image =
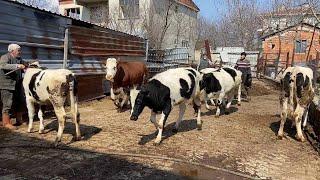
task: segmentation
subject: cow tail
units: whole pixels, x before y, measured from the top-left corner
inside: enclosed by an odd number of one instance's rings
[[[78,101],[77,97],[78,91],[78,82],[74,73],[73,73],[69,75],[70,79],[69,78],[70,82],[69,86],[70,100],[70,104],[72,113],[72,117],[74,120],[78,120]]]

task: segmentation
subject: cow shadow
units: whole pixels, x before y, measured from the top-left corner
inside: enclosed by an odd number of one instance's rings
[[[291,120],[287,119],[285,124],[284,127],[284,133],[287,133],[288,136],[293,139],[296,139],[295,134],[296,136],[296,127],[291,125],[294,123]],[[270,127],[270,128],[274,133],[276,137],[278,135],[278,131],[280,127],[280,122],[281,120],[274,122],[271,123],[269,127]],[[276,117],[281,115],[275,115],[275,117]],[[284,137],[286,137],[285,135]]]
[[[81,136],[82,136],[81,140],[87,140],[91,138],[93,136],[101,132],[103,130],[100,128],[98,128],[94,126],[89,126],[81,124],[81,120],[80,122],[80,128]],[[73,120],[67,120],[65,124],[65,128],[63,134],[71,134],[74,138],[75,136],[75,124],[71,121]],[[51,133],[49,132],[56,131],[57,133],[58,129],[58,121],[56,120],[54,120],[49,123],[50,124],[45,125],[45,130],[44,134]],[[72,139],[71,143],[75,141],[76,140]]]
[[[179,128],[177,133],[172,132],[173,129],[175,125],[175,122],[173,122],[164,127],[164,129],[162,135],[162,141],[163,141],[178,133],[191,131],[197,129],[197,123],[196,119],[193,119],[189,120],[184,120],[180,123]],[[151,134],[147,135],[141,135],[141,134],[138,136],[142,136],[138,144],[140,145],[144,145],[151,141],[155,140],[157,136],[158,132],[158,130],[157,130]]]
[[[219,116],[228,115],[229,115],[238,111],[238,108],[233,106],[231,106],[227,111],[225,108],[221,109],[220,113],[221,115]],[[201,116],[214,116],[216,113],[216,108],[212,110],[208,110],[205,112],[201,112]]]

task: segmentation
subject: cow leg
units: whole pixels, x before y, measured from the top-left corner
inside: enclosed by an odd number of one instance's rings
[[[73,121],[75,125],[76,129],[76,135],[75,140],[80,140],[81,139],[80,124],[79,126],[80,120],[80,114],[77,113],[75,116],[77,117],[73,117]]]
[[[226,110],[225,114],[229,114],[230,113],[229,110],[230,107],[234,98],[234,94],[231,94],[228,98],[228,102],[226,106]]]
[[[161,115],[161,117],[159,121],[158,134],[156,140],[154,141],[154,145],[159,145],[161,141],[162,137],[162,133],[167,119],[169,114],[170,114],[172,107],[171,102],[167,102],[167,104]]]
[[[202,130],[202,126],[201,115],[201,102],[200,98],[194,98],[193,103],[193,107],[195,111],[197,114],[197,128],[198,130]]]
[[[296,138],[302,142],[306,141],[305,140],[305,139],[302,132],[301,125],[302,117],[304,112],[304,108],[302,107],[298,104],[294,114],[296,127],[297,133],[297,134]]]
[[[115,96],[113,88],[111,86],[110,91],[110,96],[112,100],[115,100]]]
[[[44,133],[44,129],[43,118],[43,113],[42,108],[40,105],[38,113],[38,117],[40,121],[38,122],[40,123],[39,126],[39,132],[40,134]]]
[[[288,98],[285,98],[282,103],[281,106],[282,111],[281,113],[281,117],[280,126],[278,132],[278,138],[281,139],[283,138],[283,131],[284,125],[286,121],[288,112],[288,108],[287,104]]]
[[[210,111],[214,109],[213,108],[209,106],[208,101],[209,101],[214,105],[216,105],[213,99],[212,98],[208,98],[208,96],[206,93],[205,98],[205,103],[206,109]]]
[[[181,122],[186,109],[186,105],[184,102],[180,104],[179,107],[179,116],[177,121],[176,122],[175,126],[172,131],[173,133],[177,133],[178,131],[179,125]]]
[[[156,121],[156,113],[151,110],[151,113],[150,120],[154,125],[157,130],[159,126],[157,122]]]
[[[55,113],[57,117],[59,125],[57,136],[55,142],[55,146],[57,146],[59,142],[61,142],[62,135],[65,127],[65,122],[66,114],[64,109],[63,106],[54,106]]]
[[[238,94],[237,92],[238,100],[237,99],[238,102],[238,106],[241,106],[241,83],[238,88]]]
[[[305,113],[303,125],[303,129],[305,129],[307,122],[308,118],[308,114],[309,108],[306,108],[305,112],[306,111]]]
[[[35,109],[34,104],[31,100],[27,99],[27,103],[26,101],[27,105],[28,113],[29,121],[28,130],[27,130],[30,134],[33,128],[32,125],[33,127],[33,121],[35,113]]]
[[[139,92],[136,88],[136,86],[134,86],[134,88],[130,90],[130,96],[131,110],[130,114],[132,114],[135,103],[136,98]]]
[[[220,93],[218,100],[216,114],[216,115],[214,116],[219,117],[221,112],[220,112],[223,107],[223,103],[224,105],[223,101],[225,94],[224,93]]]

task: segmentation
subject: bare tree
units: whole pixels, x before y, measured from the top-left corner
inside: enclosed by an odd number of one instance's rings
[[[149,40],[151,46],[157,49],[162,49],[164,39],[168,30],[172,23],[172,17],[174,13],[173,8],[175,2],[171,0],[164,0],[166,1],[157,2],[157,5],[156,5],[152,3],[149,10],[149,14],[148,17],[145,22],[144,27],[147,33],[147,37]]]
[[[58,13],[59,11],[59,4],[58,0],[16,0],[19,2],[26,3],[24,4],[30,5],[43,9],[45,9],[52,12]]]

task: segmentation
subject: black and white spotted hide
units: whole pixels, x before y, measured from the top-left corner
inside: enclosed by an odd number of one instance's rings
[[[233,100],[234,96],[237,95],[238,99],[238,106],[241,102],[241,77],[242,73],[239,71],[231,67],[223,67],[220,69],[212,68],[208,68],[201,70],[202,78],[200,84],[200,88],[204,97],[206,104],[207,109],[211,110],[211,108],[207,102],[209,100],[217,106],[216,117],[219,117],[221,109],[225,107],[225,98],[228,102],[225,108],[229,109]]]
[[[302,126],[302,120],[304,120],[303,127],[305,127],[307,122],[308,114],[308,110],[309,106],[313,99],[314,95],[314,89],[312,84],[313,80],[313,72],[310,68],[295,66],[297,67],[291,67],[286,69],[280,79],[281,89],[280,97],[281,115],[281,120],[280,127],[278,132],[278,136],[281,140],[283,136],[283,131],[284,125],[287,119],[287,118],[293,120],[293,125],[295,125],[297,133],[296,138],[301,141],[305,141],[302,131],[301,124]]]
[[[23,81],[23,85],[25,92],[28,111],[29,119],[29,123],[28,132],[32,132],[32,127],[35,110],[35,104],[44,105],[48,104],[52,104],[59,123],[59,127],[57,136],[55,144],[56,146],[61,141],[61,137],[64,129],[66,117],[66,113],[64,107],[67,97],[70,97],[70,101],[72,118],[76,126],[76,135],[75,139],[79,140],[81,137],[79,125],[79,117],[77,103],[77,82],[74,74],[70,71],[65,69],[49,70],[44,70],[40,68],[36,67],[29,66],[25,74]],[[43,117],[43,113],[40,107],[38,112],[38,116],[40,120],[39,133],[44,133]]]
[[[200,79],[200,73],[195,70],[191,68],[177,68],[175,69],[171,69],[156,75],[148,81],[148,83],[142,86],[141,89],[136,98],[132,114],[130,119],[136,121],[142,112],[145,107],[149,107],[151,110],[151,115],[150,120],[155,126],[158,130],[158,135],[155,141],[155,144],[158,145],[161,141],[162,132],[166,121],[174,105],[179,105],[180,110],[178,119],[172,132],[177,132],[179,125],[182,120],[186,108],[186,104],[189,99],[193,100],[193,106],[196,111],[198,115],[197,120],[198,129],[200,130],[202,125],[200,114],[201,114],[200,105],[200,89],[199,85]],[[158,124],[156,121],[156,114],[161,112],[161,117]]]

